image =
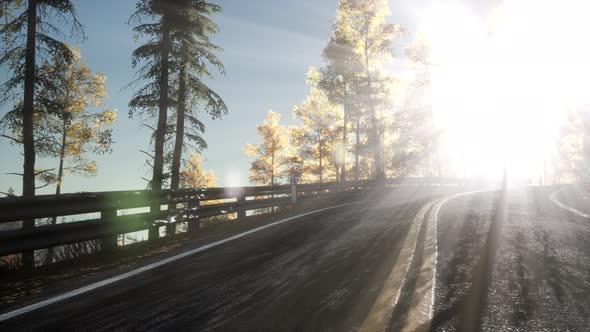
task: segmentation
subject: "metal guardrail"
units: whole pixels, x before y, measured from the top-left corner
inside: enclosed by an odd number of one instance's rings
[[[374,181],[350,181],[315,184],[203,188],[155,191],[146,190],[130,191],[95,192],[54,195],[40,195],[32,197],[16,197],[0,198],[0,224],[24,220],[73,216],[83,214],[91,214],[91,219],[38,226],[31,229],[17,229],[0,232],[0,256],[86,241],[99,239],[101,243],[101,250],[106,251],[117,248],[117,235],[145,230],[150,231],[150,239],[158,238],[160,226],[184,222],[188,223],[188,231],[192,232],[199,228],[200,219],[232,213],[237,213],[238,218],[244,218],[247,210],[252,210],[296,204],[298,200],[321,196],[340,195],[366,189],[374,185]],[[447,180],[430,178],[388,179],[387,184],[399,185],[408,184],[414,185],[431,184],[456,184],[457,180]],[[125,215],[120,215],[120,211],[139,208],[150,211],[151,207],[156,207],[154,212],[143,212]],[[167,208],[158,210],[158,206]]]

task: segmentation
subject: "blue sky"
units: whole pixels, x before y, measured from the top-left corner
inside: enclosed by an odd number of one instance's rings
[[[248,184],[248,161],[242,150],[243,144],[256,142],[256,126],[270,109],[280,113],[285,124],[292,124],[291,113],[293,107],[304,99],[308,90],[305,80],[308,66],[321,66],[321,52],[329,35],[338,0],[224,0],[218,2],[223,8],[223,13],[214,17],[221,31],[213,40],[225,50],[219,55],[226,67],[227,74],[209,83],[224,99],[229,108],[229,114],[220,120],[211,120],[202,115],[208,129],[204,136],[210,147],[203,153],[206,168],[215,170],[219,185]],[[130,56],[135,46],[131,27],[126,23],[134,8],[136,0],[74,0],[80,20],[85,26],[87,40],[79,45],[82,55],[92,70],[102,72],[107,78],[108,97],[106,107],[118,110],[119,119],[113,128],[115,143],[112,154],[95,157],[99,165],[99,175],[89,179],[73,176],[65,178],[63,190],[67,192],[142,189],[146,184],[140,177],[146,175],[145,158],[138,150],[148,148],[148,131],[141,128],[139,118],[129,119],[127,105],[133,90],[124,88],[134,77]],[[11,186],[20,193],[20,177],[4,173],[22,171],[21,147],[12,146],[5,140],[0,140],[0,192]],[[413,18],[421,5],[428,4],[428,0],[391,2],[391,22],[404,24],[411,28]],[[39,167],[56,167],[57,161],[38,161]],[[47,188],[40,193],[50,193],[54,188]]]

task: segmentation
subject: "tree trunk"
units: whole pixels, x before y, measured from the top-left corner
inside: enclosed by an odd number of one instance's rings
[[[369,102],[372,124],[372,142],[373,154],[375,179],[380,180],[384,178],[383,163],[381,153],[381,145],[380,130],[376,113],[377,111],[374,104],[372,86],[372,75],[370,71],[370,62],[369,47],[368,34],[365,34],[364,52],[367,80],[367,90],[369,94]]]
[[[57,179],[55,195],[61,195],[61,190],[63,175],[64,164],[65,154],[65,149],[67,141],[67,120],[64,118],[63,123],[62,131],[63,130],[61,146],[60,147],[59,162]],[[55,248],[51,247],[47,249],[45,263],[50,265],[53,261],[54,257],[54,249]],[[55,225],[57,222],[57,217],[52,217],[51,225]]]
[[[342,159],[341,163],[340,181],[346,181],[346,171],[347,149],[347,115],[349,110],[349,106],[346,102],[344,105],[343,122],[342,145],[342,153],[341,155]]]
[[[184,62],[180,68],[179,77],[178,104],[177,117],[175,143],[173,153],[171,169],[171,180],[170,187],[173,191],[179,188],[179,177],[182,154],[184,136],[185,124],[186,102],[187,97],[186,94],[186,65]],[[176,224],[169,224],[166,231],[166,237],[175,234]],[[176,204],[170,204],[169,209],[176,209]],[[183,48],[186,47],[183,41]]]
[[[161,66],[160,71],[159,86],[160,87],[158,121],[156,131],[154,155],[154,165],[151,189],[157,191],[162,190],[164,155],[164,149],[167,121],[168,98],[169,82],[169,62],[170,40],[170,30],[167,21],[166,14],[162,19],[162,41],[160,51]],[[149,231],[149,237],[151,240],[158,238],[158,227],[155,227]],[[159,213],[160,209],[160,204],[155,204],[151,206],[151,211],[154,215]]]
[[[355,153],[355,168],[354,175],[355,181],[358,181],[359,179],[360,172],[359,168],[360,154],[360,116],[361,115],[357,116],[356,127],[356,132]]]
[[[271,177],[270,186],[274,186],[275,182],[275,175],[274,171],[275,167],[275,150],[276,150],[273,145],[273,151],[271,157]],[[270,209],[272,213],[276,212],[276,210],[274,206]],[[272,196],[271,194],[271,198],[274,199],[274,193]]]
[[[34,138],[34,126],[33,122],[34,106],[35,66],[36,37],[37,11],[37,0],[29,0],[27,12],[27,32],[25,62],[24,102],[23,113],[23,144],[24,152],[23,175],[23,181],[22,196],[35,196],[35,161]],[[31,270],[34,266],[34,251],[22,252],[22,259],[23,269]],[[35,219],[23,220],[23,229],[29,230],[35,227]]]
[[[321,135],[320,134],[318,135],[319,141],[319,183],[321,184],[323,181],[323,169],[322,160],[323,156],[322,143]]]
[[[171,189],[179,189],[179,177],[182,152],[184,136],[185,126],[186,102],[186,67],[183,65],[180,70],[179,80],[177,121],[176,126],[176,134],[171,170]]]
[[[169,60],[170,38],[170,33],[166,17],[163,18],[162,37],[162,42],[160,52],[161,63],[159,83],[160,92],[159,99],[159,104],[158,121],[156,131],[153,175],[152,182],[152,190],[162,190],[164,148],[167,120],[168,99],[169,81]]]
[[[382,149],[381,146],[380,128],[377,117],[377,111],[374,106],[371,107],[372,119],[372,124],[373,138],[374,136],[373,143],[374,166],[375,176],[375,180],[381,180],[385,178],[384,171],[383,162],[381,152]]]
[[[275,161],[275,153],[274,148],[273,146],[273,151],[271,157],[271,179],[270,184],[272,187],[275,183],[274,177]]]

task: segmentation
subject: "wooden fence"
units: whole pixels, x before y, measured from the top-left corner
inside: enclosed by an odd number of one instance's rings
[[[32,197],[16,197],[0,198],[0,224],[33,219],[37,220],[37,226],[31,229],[22,228],[0,231],[0,257],[13,254],[92,240],[100,240],[102,251],[112,250],[118,246],[118,236],[127,233],[148,230],[150,240],[159,238],[159,227],[166,225],[187,224],[188,232],[198,230],[200,221],[205,218],[233,213],[239,218],[245,217],[248,211],[297,204],[298,201],[317,197],[339,196],[373,187],[374,181],[351,181],[316,184],[281,185],[273,186],[223,187],[152,191],[148,190],[130,191],[96,192],[53,195],[40,195]],[[385,184],[396,185],[457,184],[457,180],[449,179],[417,178],[409,179],[389,179]],[[51,223],[60,217],[70,218],[71,221]],[[74,220],[84,214],[86,220]],[[46,220],[45,225],[40,225],[39,220]]]
[[[0,224],[31,219],[49,221],[57,217],[74,217],[86,214],[87,220],[55,223],[40,225],[31,229],[14,229],[0,232],[0,256],[69,244],[83,241],[100,239],[103,252],[117,247],[117,235],[144,230],[149,230],[150,239],[157,238],[160,226],[186,222],[190,231],[198,230],[200,219],[233,213],[239,218],[245,217],[247,211],[296,204],[298,200],[319,195],[339,195],[345,192],[364,189],[372,186],[370,181],[357,181],[355,182],[293,185],[210,188],[151,191],[147,190],[81,193],[54,195],[40,195],[32,197],[16,197],[0,198]],[[132,212],[127,209],[137,209]]]

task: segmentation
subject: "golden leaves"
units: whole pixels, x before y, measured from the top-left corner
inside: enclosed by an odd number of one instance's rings
[[[216,187],[216,177],[213,171],[207,171],[203,170],[202,162],[202,158],[200,154],[194,153],[189,156],[189,157],[185,162],[184,167],[180,173],[180,186],[183,188],[195,188]]]

